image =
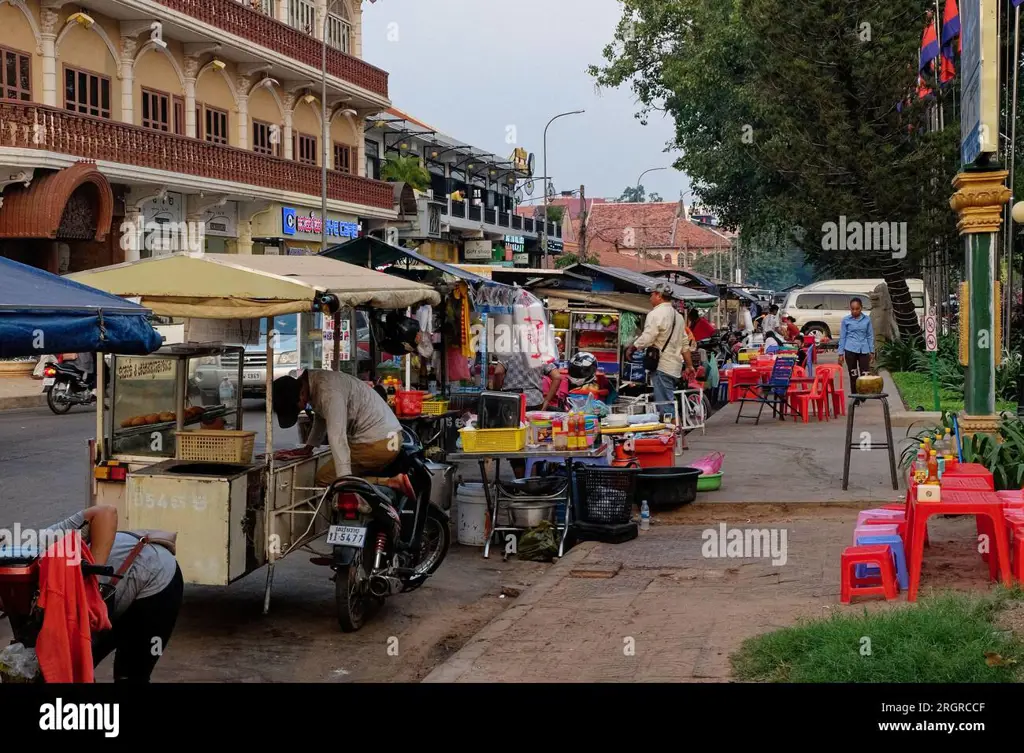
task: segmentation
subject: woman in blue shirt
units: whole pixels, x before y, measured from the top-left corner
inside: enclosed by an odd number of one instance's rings
[[[862,312],[862,299],[855,297],[850,300],[850,314],[842,319],[838,350],[841,365],[845,356],[845,361],[850,377],[851,391],[855,391],[857,377],[868,373],[874,353],[874,333],[870,317]]]

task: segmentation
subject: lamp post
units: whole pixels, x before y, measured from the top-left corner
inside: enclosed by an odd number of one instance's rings
[[[547,213],[548,184],[547,155],[546,140],[548,127],[557,119],[565,116],[585,113],[585,110],[581,110],[562,113],[551,118],[546,125],[543,134],[543,171],[545,176],[543,190],[544,205],[542,221],[543,225],[542,246],[543,262],[546,267],[548,263],[548,254]]]
[[[644,241],[641,242],[641,246],[638,251],[639,261],[642,270],[646,270],[646,248],[645,244],[646,236],[646,227],[641,228],[644,230]],[[642,172],[638,177],[636,185],[636,196],[639,196],[639,191],[642,179],[647,173],[662,170],[667,170],[667,167],[656,167],[654,168],[650,168]]]
[[[637,192],[637,196],[639,193],[639,189],[641,185],[642,179],[646,174],[650,172],[670,169],[667,167],[654,167],[656,168],[651,168],[641,173],[637,180],[636,186]]]

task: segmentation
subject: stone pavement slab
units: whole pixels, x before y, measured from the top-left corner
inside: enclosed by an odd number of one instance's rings
[[[42,386],[42,381],[23,376],[11,377],[0,377],[0,410],[6,410],[38,407],[47,405]]]

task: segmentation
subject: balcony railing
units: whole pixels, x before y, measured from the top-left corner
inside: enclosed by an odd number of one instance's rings
[[[494,225],[498,224],[496,213],[496,210],[493,208],[484,208],[484,223]]]
[[[464,201],[453,200],[451,203],[451,216],[464,219],[466,216],[466,205]]]
[[[309,195],[321,195],[321,171],[319,167],[231,147],[35,104],[0,101],[0,147],[44,150],[83,158],[161,170]],[[329,169],[328,174],[328,195],[330,199],[389,210],[393,208],[393,185]]]
[[[512,224],[512,228],[516,230],[523,230],[523,216],[516,214],[511,215]]]
[[[157,0],[160,4],[276,52],[317,69],[321,68],[322,44],[315,36],[300,31],[236,0]],[[388,97],[388,73],[355,57],[328,46],[327,53],[327,69],[329,74],[384,97]]]
[[[468,208],[468,219],[471,221],[478,222],[482,222],[482,207],[479,205],[470,204]]]
[[[530,218],[524,218],[523,227],[524,230],[531,233],[535,232],[535,223],[534,219]]]

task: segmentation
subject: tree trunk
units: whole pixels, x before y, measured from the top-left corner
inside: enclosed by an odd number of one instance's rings
[[[893,309],[893,315],[900,332],[901,337],[906,338],[920,337],[922,333],[921,326],[906,280],[906,272],[899,260],[894,259],[889,255],[883,255],[880,259],[880,266],[883,278],[886,282]]]

